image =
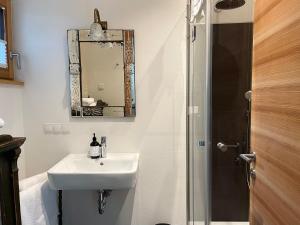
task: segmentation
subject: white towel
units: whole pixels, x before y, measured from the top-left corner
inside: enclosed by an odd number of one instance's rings
[[[4,127],[5,123],[3,119],[1,117],[0,119],[0,128]]]
[[[82,106],[87,106],[92,107],[97,105],[97,103],[95,102],[91,103],[82,103]]]
[[[203,0],[192,0],[191,3],[191,22],[193,22],[195,18],[196,17],[203,6],[204,2],[203,4]]]
[[[97,106],[97,103],[95,102],[88,105],[91,107],[93,107]]]
[[[35,178],[28,178],[32,181],[27,182],[27,188],[23,189],[20,193],[21,216],[22,220],[22,225],[57,225],[58,223],[57,217],[58,213],[57,200],[57,192],[50,189],[49,185],[48,180],[39,181],[36,176]],[[34,185],[32,180],[38,181]],[[39,176],[42,177],[42,175]]]
[[[32,186],[33,186],[39,183],[43,182],[47,180],[47,173],[43,173],[41,174],[40,174],[33,176],[29,178],[24,179],[19,182],[19,188],[20,192],[29,188]]]
[[[82,98],[82,102],[85,103],[90,104],[96,101],[95,100],[94,98]]]

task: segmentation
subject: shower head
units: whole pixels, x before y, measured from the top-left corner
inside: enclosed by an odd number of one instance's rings
[[[228,10],[238,8],[244,5],[245,4],[245,0],[220,0],[216,3],[215,8],[218,10]]]

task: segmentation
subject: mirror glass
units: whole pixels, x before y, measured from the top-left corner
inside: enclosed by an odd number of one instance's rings
[[[123,42],[80,42],[81,61],[82,77],[81,75],[82,89],[82,106],[89,106],[94,107],[98,106],[103,107],[103,106],[116,107],[125,107],[124,77],[123,48]]]
[[[110,117],[136,117],[135,75],[134,37],[134,30],[105,30],[102,38],[96,41],[91,39],[89,30],[68,30],[68,36],[70,71],[71,99],[71,115],[74,117],[95,117],[99,116]]]

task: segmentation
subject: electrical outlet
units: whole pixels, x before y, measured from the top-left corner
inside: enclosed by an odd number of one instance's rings
[[[62,124],[61,129],[61,133],[64,134],[69,134],[70,132],[69,126],[66,124]]]
[[[46,123],[44,124],[43,125],[43,129],[45,134],[53,134],[57,135],[68,134],[70,133],[70,130],[67,124],[55,123]]]
[[[44,133],[49,134],[53,133],[52,132],[52,126],[49,124],[43,124],[43,127]]]
[[[103,91],[104,89],[104,83],[99,83],[97,86],[98,91]]]

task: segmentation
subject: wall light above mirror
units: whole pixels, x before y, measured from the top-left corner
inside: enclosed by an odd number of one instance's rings
[[[97,41],[103,39],[105,35],[104,30],[107,30],[107,22],[105,21],[101,21],[100,16],[99,10],[96,7],[94,10],[94,21],[91,25],[90,30],[90,34],[89,34],[92,40]]]
[[[77,30],[79,29],[68,30],[69,59],[70,63],[71,115],[74,117],[136,117],[135,76],[134,36],[134,30],[115,30],[107,29],[107,23],[100,20],[99,12],[95,8],[94,15],[94,22],[89,29]]]

